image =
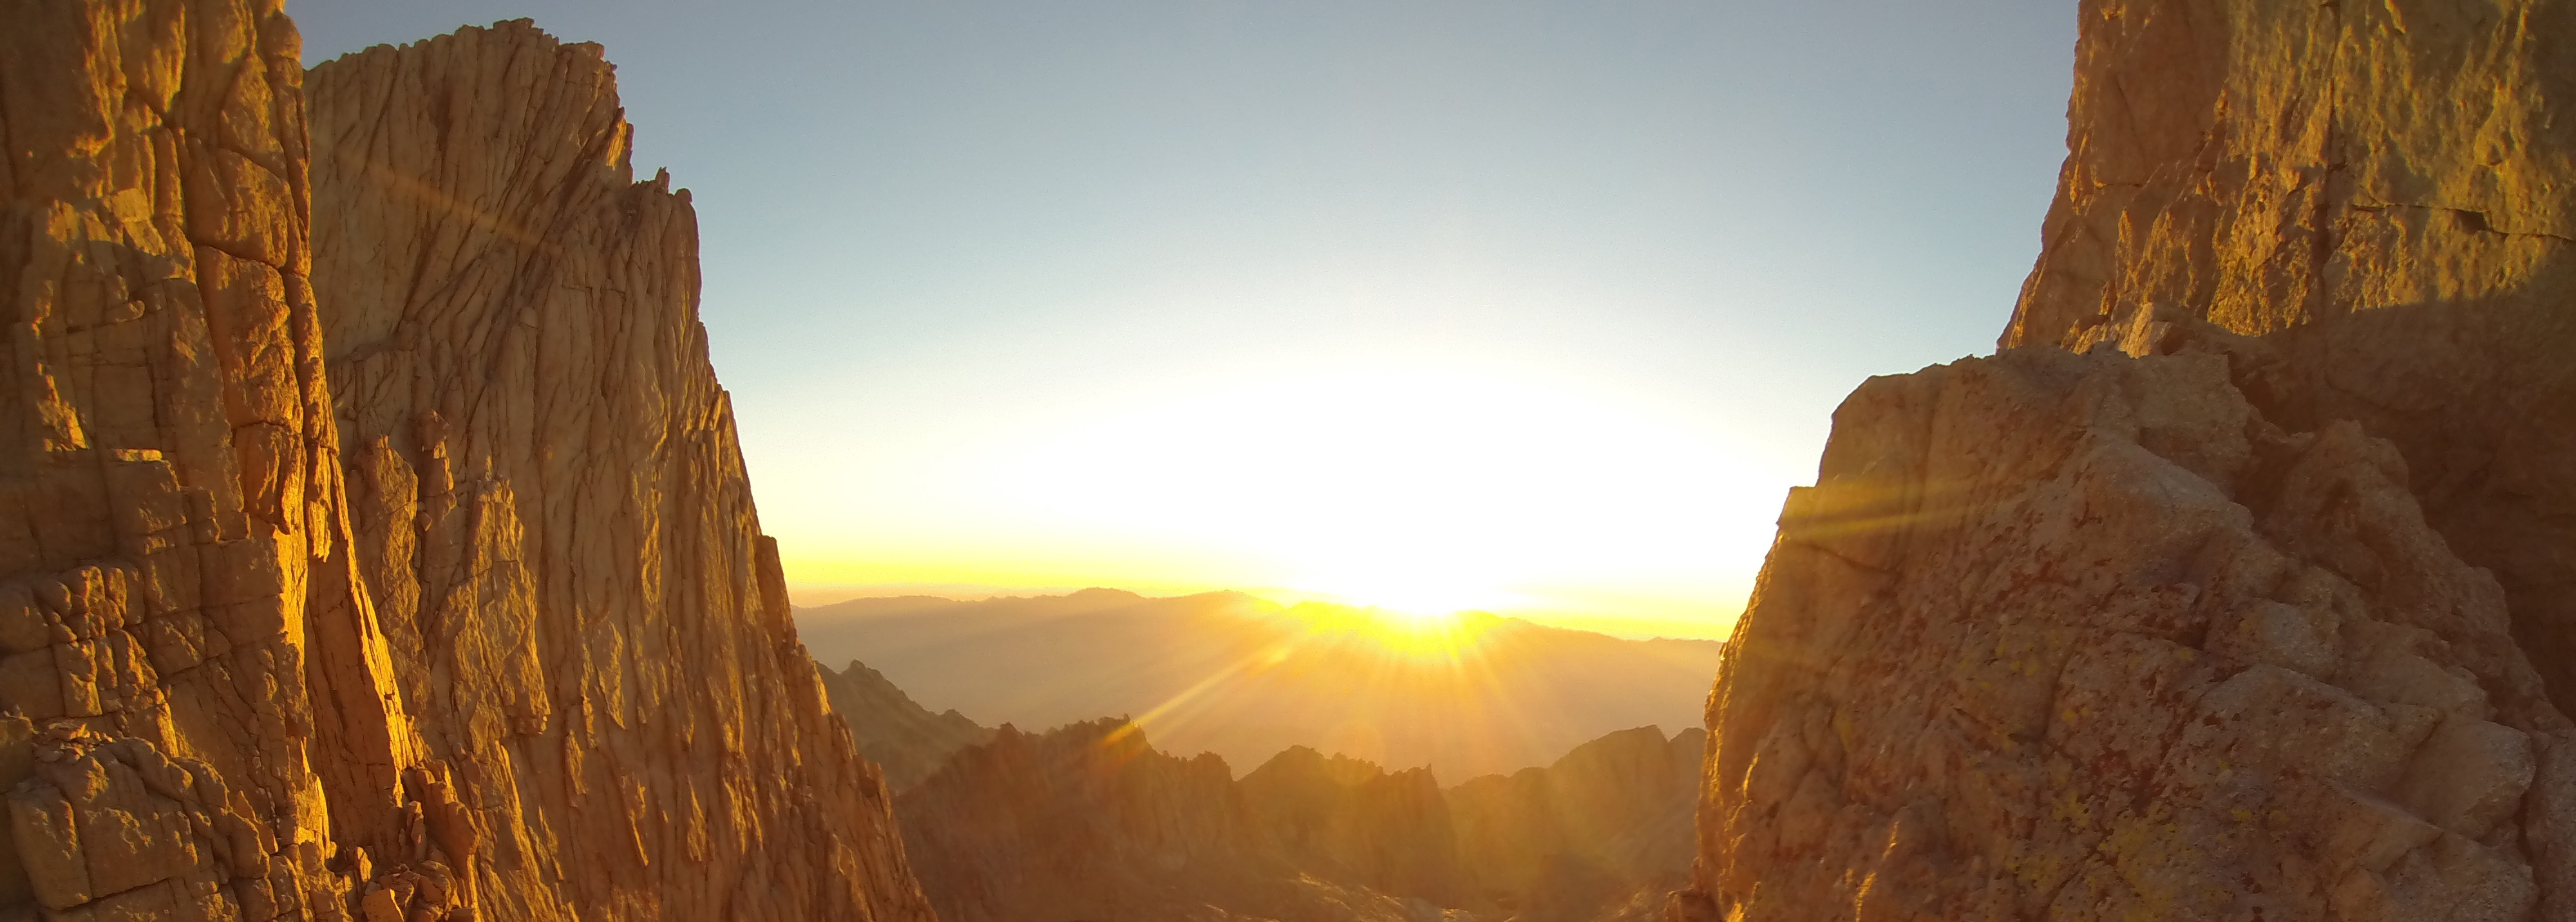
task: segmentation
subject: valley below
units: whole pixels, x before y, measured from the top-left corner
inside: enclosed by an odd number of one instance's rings
[[[1626,640],[1473,612],[1429,619],[1223,593],[1152,599],[1116,590],[976,601],[897,597],[795,609],[701,318],[697,204],[666,170],[642,178],[608,52],[512,20],[304,66],[299,29],[277,0],[13,0],[0,8],[0,843],[0,922],[1806,922],[2576,919],[2576,284],[2576,0],[2293,4],[2104,0],[2081,3],[2066,158],[2031,272],[1991,354],[1860,381],[1834,413],[1812,484],[1788,492],[1751,598],[1728,641]]]
[[[1281,606],[1235,593],[1156,599],[1098,588],[1066,596],[960,602],[925,598],[862,600],[796,611],[800,632],[814,654],[863,649],[888,657],[888,670],[853,660],[838,670],[817,663],[827,695],[863,754],[884,767],[915,874],[941,919],[1002,922],[1078,919],[1272,919],[1284,922],[1626,922],[1653,919],[1690,870],[1698,764],[1706,744],[1691,697],[1715,675],[1715,642],[1630,641],[1473,613],[1426,626],[1332,605]],[[891,679],[895,671],[921,678],[953,703],[1010,719],[988,728],[951,706],[935,714]],[[1680,717],[1672,734],[1653,724],[1605,730],[1641,716]]]

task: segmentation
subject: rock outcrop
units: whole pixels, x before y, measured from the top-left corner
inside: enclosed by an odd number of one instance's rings
[[[695,322],[694,228],[684,195],[630,181],[609,73],[594,46],[561,46],[522,23],[344,59],[311,76],[323,154],[311,153],[298,36],[273,0],[28,0],[0,7],[0,301],[8,317],[0,393],[0,771],[11,833],[0,855],[0,917],[131,919],[929,919],[904,866],[885,791],[832,715],[793,631],[773,549],[760,537],[726,411]]]
[[[2576,311],[2569,308],[2576,126],[2555,112],[2576,88],[2566,49],[2576,10],[2565,2],[2304,4],[2094,0],[2083,4],[2068,159],[2035,268],[1996,356],[1868,382],[1839,409],[1816,487],[1796,490],[1714,692],[1694,885],[1669,905],[1674,920],[2255,918],[2524,920],[2576,918],[2576,556]]]
[[[2576,309],[2576,121],[2564,113],[2576,99],[2576,4],[2557,0],[2309,5],[2195,0],[2083,3],[2066,165],[2044,229],[2044,248],[2000,344],[2086,348],[2109,343],[2134,354],[2168,351],[2199,331],[2263,336],[2239,349],[2233,375],[2269,419],[2297,431],[2348,419],[2397,445],[2428,519],[2464,561],[2493,571],[2506,591],[2517,635],[2563,710],[2576,709],[2576,477]]]
[[[1866,384],[1839,409],[1816,487],[1796,489],[1712,700],[1696,891],[1678,901],[1681,918],[1801,919],[2430,918],[2501,920],[2563,918],[2576,876],[2576,734],[2514,642],[2496,580],[2452,555],[2406,489],[2407,467],[2390,444],[2347,422],[2300,434],[2275,428],[2229,383],[2227,358],[2207,354],[2146,357],[2019,350]]]
[[[109,3],[31,0],[0,8],[0,308],[7,320],[0,375],[0,779],[8,791],[12,849],[0,858],[0,913],[24,913],[29,902],[59,917],[261,919],[341,912],[374,879],[368,855],[398,855],[411,866],[396,892],[435,916],[458,898],[462,857],[438,848],[457,834],[437,779],[421,775],[425,751],[396,695],[388,645],[357,568],[311,269],[305,112],[297,32],[271,1],[203,0]]]
[[[697,308],[696,224],[686,191],[672,191],[667,174],[636,183],[610,68],[597,45],[562,45],[523,20],[343,57],[312,70],[315,286],[350,487],[355,558],[377,596],[391,671],[429,759],[445,765],[481,838],[476,884],[521,905],[486,907],[484,917],[876,919],[928,918],[904,868],[886,789],[827,706],[814,667],[795,638],[774,544],[761,535],[727,400],[709,365]]]
[[[833,712],[847,723],[861,755],[881,770],[887,786],[898,793],[922,781],[958,750],[988,741],[995,733],[952,709],[934,715],[875,670],[854,659],[839,674],[817,664],[818,672]]]

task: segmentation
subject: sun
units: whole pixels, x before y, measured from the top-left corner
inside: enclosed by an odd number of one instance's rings
[[[1292,607],[1288,612],[1303,622],[1307,630],[1321,636],[1356,636],[1388,652],[1411,658],[1463,659],[1474,654],[1494,618],[1474,618],[1466,611],[1425,612],[1309,601]]]

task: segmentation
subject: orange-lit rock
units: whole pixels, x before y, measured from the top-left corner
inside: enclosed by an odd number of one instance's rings
[[[355,566],[309,251],[306,122],[297,32],[272,0],[158,0],[112,3],[51,1],[0,7],[0,273],[0,339],[0,682],[0,786],[7,786],[11,846],[0,859],[0,914],[39,907],[81,918],[269,918],[338,911],[370,882],[351,870],[355,854],[405,845],[405,771],[428,758],[396,694],[386,641]]]
[[[593,47],[562,48],[523,24],[343,60],[314,78],[333,155],[311,156],[299,39],[275,0],[30,0],[0,10],[0,303],[7,305],[0,393],[0,778],[10,833],[0,851],[0,917],[145,920],[929,919],[903,864],[885,791],[831,714],[788,622],[773,549],[759,536],[721,393],[706,365],[695,319],[693,226],[684,199],[627,178],[607,68]],[[542,226],[487,221],[501,213],[546,215]],[[399,281],[370,273],[399,250]]]
[[[2348,422],[2293,434],[2271,424],[2229,383],[2227,358],[2019,350],[1868,382],[1840,408],[1816,486],[1796,491],[1712,698],[1696,888],[1674,904],[1678,919],[1946,918],[2535,918],[2567,897],[2575,733],[2510,635],[2504,595],[2492,576],[2459,560],[2424,520],[2397,451]]]
[[[696,227],[688,196],[661,177],[635,182],[610,67],[596,45],[563,45],[523,21],[344,56],[312,71],[315,288],[350,478],[356,557],[378,594],[389,662],[428,754],[446,765],[452,800],[428,804],[424,826],[476,842],[471,881],[485,918],[928,919],[929,910],[908,878],[885,787],[827,706],[813,666],[794,636],[774,545],[761,535],[726,396],[709,366],[697,309]]]
[[[2083,3],[2067,161],[2043,233],[2044,248],[2001,344],[2168,351],[2212,330],[2265,337],[2233,348],[2240,387],[2273,421],[2297,431],[2348,419],[2398,446],[2427,519],[2466,562],[2493,570],[2506,592],[2516,632],[2563,709],[2576,708],[2576,477],[2576,378],[2568,360],[2576,348],[2576,121],[2563,113],[2576,88],[2566,36],[2576,35],[2576,5],[2558,0],[2461,3],[2381,2],[2312,6],[2188,0]]]
[[[2093,0],[2083,3],[2067,161],[2036,265],[1996,356],[1868,382],[1842,406],[1814,488],[1797,491],[1709,706],[1711,741],[1694,889],[1671,903],[1671,920],[2042,918],[2562,919],[2576,917],[2576,642],[2576,378],[2569,241],[2576,238],[2576,125],[2555,112],[2576,87],[2563,50],[2576,10],[2566,2],[2295,4]]]

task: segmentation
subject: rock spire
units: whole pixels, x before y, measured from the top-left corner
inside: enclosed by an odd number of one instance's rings
[[[128,919],[931,919],[894,835],[890,796],[832,713],[789,620],[774,545],[760,535],[728,410],[697,325],[694,215],[665,178],[634,182],[610,69],[595,46],[559,44],[522,21],[352,56],[304,74],[296,31],[274,0],[37,0],[0,7],[0,311],[7,314],[0,395],[0,772],[11,833],[0,855],[0,912]]]

